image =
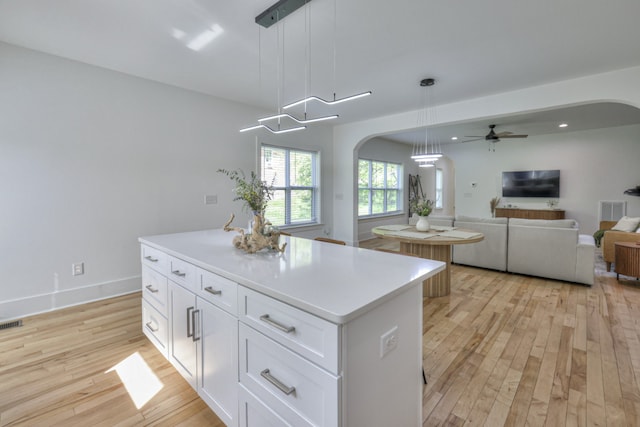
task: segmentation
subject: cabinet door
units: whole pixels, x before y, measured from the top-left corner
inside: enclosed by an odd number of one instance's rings
[[[194,294],[175,283],[170,282],[171,325],[170,346],[170,361],[195,390],[197,386],[196,379],[197,360],[196,355],[196,342],[198,330],[196,330],[196,298]]]
[[[199,317],[201,318],[199,348],[199,387],[198,391],[201,397],[214,411],[228,427],[238,426],[238,345],[237,341],[238,327],[237,319],[214,305],[198,297],[197,301]]]

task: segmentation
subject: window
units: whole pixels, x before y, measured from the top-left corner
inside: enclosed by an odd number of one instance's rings
[[[435,190],[436,194],[435,207],[437,209],[443,209],[443,170],[437,167],[435,177]]]
[[[402,209],[401,200],[401,186],[402,166],[398,164],[379,161],[359,159],[358,172],[358,217],[394,213],[398,212]]]
[[[297,225],[318,223],[319,191],[318,153],[263,145],[261,149],[261,176],[263,180],[273,185],[275,191],[272,199],[268,204],[265,215],[275,226]]]

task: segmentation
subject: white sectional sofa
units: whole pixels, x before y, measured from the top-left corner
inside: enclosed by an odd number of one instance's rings
[[[580,235],[575,220],[537,220],[517,219],[511,218],[508,225],[508,238],[507,271],[512,272],[592,285],[594,281],[595,243],[592,235]]]
[[[478,218],[472,217],[460,216],[455,218],[455,227],[469,229],[480,232],[484,234],[484,240],[477,243],[465,245],[453,245],[453,255],[452,260],[454,263],[467,265],[503,271],[507,271],[507,250],[508,218]]]
[[[575,220],[540,220],[496,218],[487,219],[459,216],[454,219],[454,226],[481,232],[486,236],[482,242],[466,245],[453,245],[453,263],[542,277],[590,285],[594,283],[595,243],[593,236],[580,234]]]

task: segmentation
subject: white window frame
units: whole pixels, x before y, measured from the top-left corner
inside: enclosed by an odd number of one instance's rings
[[[357,190],[358,194],[357,200],[358,198],[357,210],[359,213],[359,194],[361,190],[366,190],[369,192],[368,201],[368,214],[358,215],[358,218],[379,217],[379,216],[396,215],[402,213],[403,209],[403,164],[401,163],[389,162],[381,160],[368,159],[364,158],[358,158],[358,173],[359,175],[360,163],[362,161],[368,162],[368,183],[367,187],[360,187],[358,175],[358,186]],[[372,162],[383,163],[384,165],[384,187],[380,188],[376,187],[372,187]],[[373,203],[373,190],[384,190],[384,207],[382,213],[372,213]],[[392,165],[398,168],[398,175],[397,179],[398,185],[396,188],[387,186],[387,169],[388,165]],[[393,210],[389,210],[387,205],[388,197],[387,195],[389,191],[396,191],[398,200],[398,208]]]
[[[264,168],[265,164],[264,153],[264,147],[285,151],[285,186],[273,186],[274,191],[284,191],[285,197],[285,210],[284,214],[285,224],[274,224],[281,228],[315,225],[320,223],[320,154],[318,151],[272,145],[273,144],[261,144],[260,149],[261,179],[265,180]],[[311,154],[312,158],[311,170],[312,186],[292,186],[290,183],[290,158],[292,152]],[[293,190],[311,190],[312,194],[311,219],[307,221],[292,222],[291,215],[291,194]]]

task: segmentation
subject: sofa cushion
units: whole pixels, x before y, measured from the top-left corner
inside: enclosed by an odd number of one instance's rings
[[[577,228],[577,222],[573,219],[552,220],[530,219],[509,218],[509,225],[529,226],[538,227],[563,228]]]
[[[617,231],[634,232],[637,230],[640,223],[640,217],[630,217],[624,216],[610,229]]]
[[[507,224],[509,219],[505,217],[497,218],[481,218],[466,216],[456,216],[455,221],[459,222],[486,223],[495,224]]]

